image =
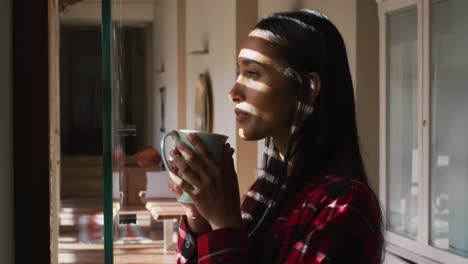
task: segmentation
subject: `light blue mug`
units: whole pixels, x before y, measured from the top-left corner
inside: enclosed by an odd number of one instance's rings
[[[170,132],[165,134],[161,142],[161,146],[162,158],[164,164],[167,170],[170,170],[168,164],[166,156],[165,148],[166,138],[171,137],[177,142],[182,142],[189,146],[196,154],[197,152],[194,147],[187,138],[188,134],[192,133],[196,135],[206,147],[214,159],[222,162],[224,146],[228,138],[227,136],[219,134],[204,132],[197,131],[193,130],[174,130]],[[188,203],[193,203],[190,197],[184,192],[178,199],[179,202]],[[190,183],[186,176],[181,173],[177,175]]]

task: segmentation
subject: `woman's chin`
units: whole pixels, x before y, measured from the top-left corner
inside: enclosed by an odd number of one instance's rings
[[[251,134],[249,130],[241,127],[238,128],[238,133],[239,137],[245,140],[251,140]]]
[[[239,137],[247,141],[254,141],[259,140],[265,138],[259,135],[256,135],[256,133],[253,133],[247,129],[239,127],[238,132]]]
[[[248,140],[248,133],[245,132],[247,131],[243,128],[238,128],[238,136],[243,139],[246,140]]]

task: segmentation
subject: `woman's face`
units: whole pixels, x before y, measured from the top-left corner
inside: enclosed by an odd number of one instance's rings
[[[274,48],[273,48],[264,31],[256,29],[251,32],[241,49],[238,58],[238,76],[235,84],[229,93],[229,97],[235,104],[236,119],[238,126],[238,132],[240,137],[249,140],[258,140],[267,137],[271,137],[280,139],[288,136],[296,107],[297,98],[294,83],[284,75],[285,63],[277,59]]]

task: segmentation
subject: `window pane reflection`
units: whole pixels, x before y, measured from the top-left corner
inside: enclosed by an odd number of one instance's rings
[[[387,145],[387,183],[388,205],[387,210],[388,228],[392,231],[413,239],[417,237],[417,227],[418,169],[418,159],[419,153],[417,141],[417,21],[417,10],[415,6],[388,14],[387,43],[387,56],[388,60],[387,69]]]
[[[431,1],[431,10],[431,117],[431,219],[431,244],[436,247],[448,250],[464,256],[468,256],[468,227],[467,223],[468,213],[468,102],[468,90],[466,86],[468,82],[468,62],[466,50],[468,42],[466,9],[468,11],[468,1],[462,0],[455,0],[451,1]]]

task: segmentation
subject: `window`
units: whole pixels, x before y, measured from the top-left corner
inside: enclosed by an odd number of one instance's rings
[[[384,206],[386,218],[386,237],[389,251],[417,263],[468,263],[468,86],[468,18],[465,14],[468,10],[468,1],[462,0],[380,0],[381,84],[381,159],[380,165],[381,179],[380,197]]]
[[[388,66],[386,99],[387,105],[387,113],[386,117],[387,123],[387,172],[388,208],[386,216],[390,230],[412,239],[417,238],[417,193],[417,169],[418,151],[417,128],[417,12],[416,6],[387,14],[387,47]]]
[[[431,214],[431,244],[436,247],[468,257],[468,86],[468,29],[468,18],[465,14],[468,10],[468,1],[462,0],[450,1],[431,1],[430,42],[430,114],[431,118],[430,137],[430,176],[431,188],[430,192]]]

